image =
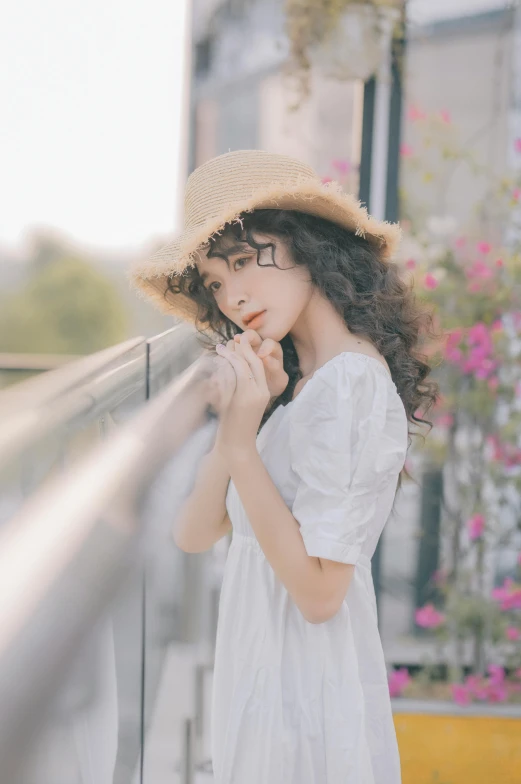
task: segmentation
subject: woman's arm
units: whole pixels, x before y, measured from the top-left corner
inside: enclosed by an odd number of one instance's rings
[[[299,525],[272,480],[255,447],[247,452],[238,453],[228,460],[228,468],[256,537],[268,561],[307,621],[311,623],[321,623],[332,617],[337,612],[349,586],[354,569],[354,565],[334,562],[308,555],[300,532]]]
[[[183,551],[193,553],[202,552],[208,550],[221,538],[231,530],[231,524],[226,511],[225,501],[230,475],[222,459],[212,449],[201,461],[193,490],[178,513],[172,532],[175,543]]]

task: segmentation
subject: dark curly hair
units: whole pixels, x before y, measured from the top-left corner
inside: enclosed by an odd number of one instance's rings
[[[386,359],[410,423],[427,423],[432,429],[432,422],[416,415],[421,412],[426,414],[439,398],[439,387],[435,381],[425,381],[431,370],[427,356],[419,352],[421,342],[427,335],[439,337],[433,330],[433,313],[417,301],[412,284],[406,283],[396,265],[383,260],[377,248],[369,241],[325,219],[301,212],[272,209],[263,209],[241,214],[239,220],[227,224],[221,233],[211,238],[202,251],[213,252],[219,239],[230,235],[249,244],[257,253],[257,264],[263,248],[271,248],[272,266],[276,266],[273,243],[258,243],[253,236],[253,231],[277,237],[285,242],[296,265],[305,265],[310,272],[311,280],[342,317],[350,332],[367,338]],[[243,330],[223,315],[211,293],[204,287],[197,267],[189,266],[181,276],[169,278],[168,289],[175,294],[182,293],[197,303],[196,327],[206,349],[215,349],[216,342],[229,340]],[[273,401],[264,414],[260,428],[277,407],[290,401],[297,383],[302,375],[293,341],[288,333],[280,342],[283,350],[284,368],[289,377],[288,385],[282,394]],[[399,488],[403,473],[410,477],[405,467],[399,477]],[[409,431],[409,444],[416,433]],[[208,337],[208,331],[214,332],[214,337]]]

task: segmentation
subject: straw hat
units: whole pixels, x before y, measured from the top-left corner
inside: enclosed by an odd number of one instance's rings
[[[397,249],[401,235],[399,225],[377,220],[368,215],[367,211],[351,194],[346,194],[338,182],[324,183],[311,167],[297,159],[260,150],[239,150],[215,157],[193,171],[186,183],[184,229],[180,235],[159,249],[150,257],[137,263],[129,271],[129,281],[141,297],[150,299],[159,310],[193,323],[195,319],[196,304],[183,294],[175,294],[167,290],[169,276],[178,276],[189,266],[195,266],[198,249],[207,244],[211,236],[222,231],[226,223],[233,221],[243,212],[250,212],[256,209],[274,209],[294,210],[315,215],[329,220],[372,242],[379,250],[383,259],[390,260]]]

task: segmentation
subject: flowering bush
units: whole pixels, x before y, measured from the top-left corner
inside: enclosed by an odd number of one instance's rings
[[[405,276],[412,276],[418,294],[434,311],[435,331],[442,337],[437,344],[421,347],[429,357],[442,393],[434,410],[434,424],[422,456],[427,464],[444,470],[443,521],[444,566],[430,578],[438,599],[416,610],[416,626],[432,631],[442,659],[447,659],[446,647],[449,642],[455,654],[449,664],[449,680],[434,691],[432,675],[438,670],[427,663],[419,675],[412,677],[404,667],[389,674],[390,696],[411,695],[452,697],[456,702],[521,700],[521,236],[516,229],[517,211],[521,206],[521,178],[497,180],[457,138],[457,132],[447,110],[430,115],[413,105],[407,115],[416,132],[417,144],[403,143],[401,152],[406,179],[417,187],[411,198],[402,188],[403,236],[401,260]],[[464,227],[451,215],[432,216],[418,198],[423,189],[436,188],[427,201],[440,203],[457,165],[465,165],[486,183],[482,203],[476,203]],[[324,181],[339,180],[350,192],[356,191],[357,168],[347,161],[335,161]],[[464,660],[470,654],[473,672],[464,678]],[[521,139],[516,141],[515,150],[521,157]]]
[[[435,410],[434,427],[425,445],[425,461],[444,470],[443,529],[445,569],[432,577],[443,612],[431,602],[416,612],[416,625],[433,631],[439,643],[452,642],[457,655],[449,668],[453,699],[463,705],[473,700],[504,701],[516,698],[521,689],[521,254],[515,221],[521,194],[521,179],[495,181],[465,147],[458,148],[455,130],[447,111],[432,115],[412,106],[407,116],[414,125],[420,149],[408,142],[401,148],[405,177],[415,185],[431,186],[438,178],[447,185],[447,166],[453,170],[455,162],[470,166],[476,177],[487,176],[485,196],[464,228],[451,216],[429,216],[415,197],[402,192],[406,218],[402,261],[405,273],[413,277],[419,294],[434,307],[441,341],[429,350],[442,395]],[[402,693],[410,683],[391,674],[392,691]],[[470,651],[473,673],[464,678],[464,650]],[[502,584],[495,584],[496,576],[501,569]]]
[[[331,172],[322,177],[322,182],[327,183],[334,180],[340,183],[347,192],[356,193],[359,185],[359,166],[355,165],[348,159],[333,159],[330,164]]]

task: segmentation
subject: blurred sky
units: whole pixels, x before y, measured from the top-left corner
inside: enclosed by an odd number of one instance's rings
[[[52,226],[67,238],[94,250],[133,251],[154,239],[176,230],[179,205],[178,171],[183,62],[186,42],[186,0],[16,0],[4,6],[0,31],[0,173],[0,246],[21,248],[25,232],[35,226]],[[411,0],[412,19],[421,23],[445,16],[455,16],[505,5],[505,0]]]
[[[34,224],[51,226],[91,248],[136,248],[156,233],[170,232],[174,226],[176,209],[182,57],[185,38],[185,0],[16,0],[4,6],[0,31],[0,201],[0,245],[17,245],[25,228]]]

